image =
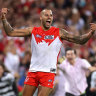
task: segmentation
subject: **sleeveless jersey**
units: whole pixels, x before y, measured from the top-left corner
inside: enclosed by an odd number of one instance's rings
[[[34,27],[32,31],[31,47],[32,53],[31,60],[30,69],[29,67],[29,72],[38,72],[36,71],[47,72],[56,73],[56,66],[58,57],[62,43],[60,39],[59,32],[59,28],[56,28],[52,26],[48,31],[45,31],[41,28],[43,27]]]

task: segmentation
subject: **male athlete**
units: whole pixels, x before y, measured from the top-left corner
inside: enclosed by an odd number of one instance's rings
[[[7,15],[8,9],[6,8],[2,8],[1,13],[1,18],[3,25],[5,31],[8,36],[16,37],[20,37],[31,36],[32,38],[31,43],[32,51],[32,55],[31,62],[28,74],[27,75],[26,79],[24,83],[25,85],[24,84],[23,96],[33,96],[34,93],[37,87],[38,87],[38,96],[48,96],[53,87],[54,76],[55,76],[56,71],[56,67],[57,59],[61,46],[62,43],[61,40],[66,40],[75,43],[79,44],[83,44],[87,42],[92,36],[94,33],[95,32],[91,30],[90,32],[81,36],[77,36],[69,34],[66,30],[53,27],[54,26],[51,26],[53,19],[53,15],[51,10],[50,9],[46,9],[42,10],[40,14],[41,26],[39,27],[31,27],[24,29],[16,29],[12,28],[10,24],[8,22],[6,18],[6,13]]]

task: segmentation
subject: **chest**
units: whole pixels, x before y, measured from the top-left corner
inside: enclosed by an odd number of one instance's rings
[[[57,33],[58,32],[47,32],[41,31],[37,31],[33,33],[34,38],[37,44],[43,42],[50,44],[49,45],[54,41],[55,41],[56,38],[59,37]]]
[[[82,69],[80,65],[81,64],[76,63],[73,65],[72,65],[68,63],[67,66],[67,68],[65,70],[66,74],[73,77],[76,76],[76,78],[79,74],[79,76],[82,75]]]

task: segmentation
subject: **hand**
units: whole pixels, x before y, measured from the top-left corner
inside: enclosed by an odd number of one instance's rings
[[[1,18],[2,20],[7,18],[4,16],[6,15],[9,10],[10,9],[4,8],[2,8],[1,13]]]
[[[92,31],[95,31],[96,29],[96,24],[94,23],[90,23],[90,27]]]

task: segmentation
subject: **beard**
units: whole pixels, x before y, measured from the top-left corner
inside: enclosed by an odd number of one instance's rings
[[[50,28],[51,24],[48,26],[46,25],[46,21],[43,21],[41,22],[44,28],[48,30]]]

